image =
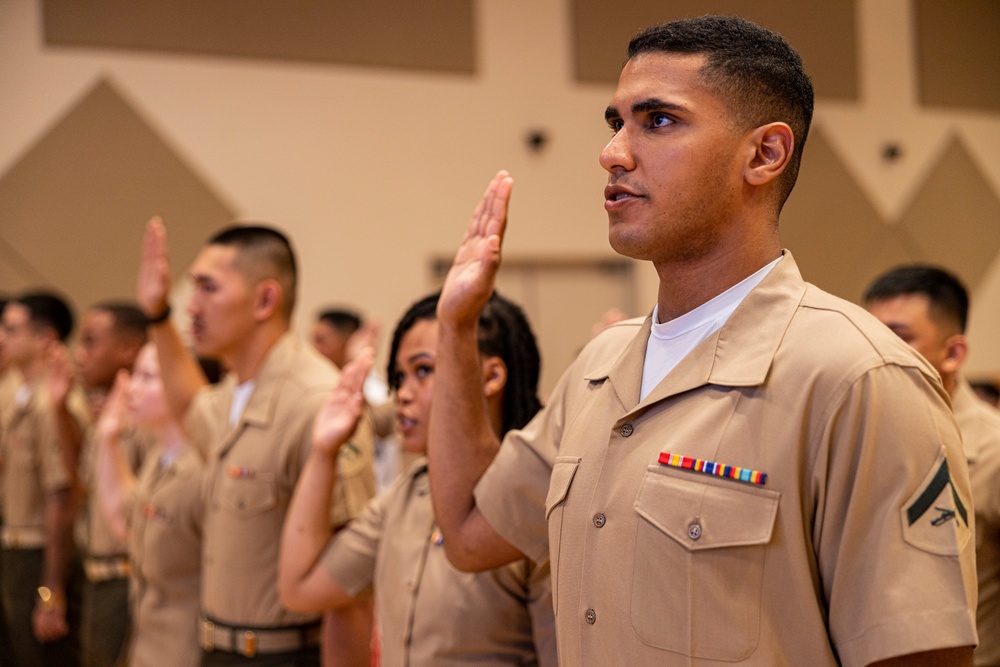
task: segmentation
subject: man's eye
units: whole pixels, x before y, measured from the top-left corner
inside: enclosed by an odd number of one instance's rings
[[[608,125],[612,132],[616,133],[621,130],[624,122],[620,119],[612,119],[608,121]]]
[[[654,114],[651,119],[651,123],[653,127],[661,127],[669,125],[673,123],[672,119],[665,114]]]

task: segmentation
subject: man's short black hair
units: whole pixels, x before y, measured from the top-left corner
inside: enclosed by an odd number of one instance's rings
[[[287,236],[272,227],[261,225],[233,225],[218,232],[209,239],[207,244],[234,247],[237,251],[237,264],[247,277],[256,282],[269,278],[277,280],[282,287],[283,297],[283,305],[282,314],[289,320],[293,312],[296,298],[297,269],[295,255]]]
[[[145,342],[147,338],[147,318],[135,302],[119,301],[103,301],[93,305],[90,310],[108,313],[112,319],[112,326],[117,333],[138,338]]]
[[[59,340],[65,342],[72,332],[74,324],[74,315],[66,300],[52,292],[46,291],[34,291],[24,293],[10,301],[22,305],[28,312],[29,325],[36,328],[49,328],[55,332]]]
[[[928,297],[930,314],[939,321],[944,320],[953,324],[960,334],[966,331],[969,306],[969,299],[967,290],[958,278],[943,268],[925,264],[912,264],[897,267],[879,276],[865,291],[863,301],[868,304],[908,295],[919,294]]]
[[[799,55],[780,35],[739,17],[717,16],[703,16],[679,20],[647,28],[631,40],[628,49],[628,59],[644,53],[657,52],[704,55],[707,61],[701,73],[707,84],[718,92],[727,105],[731,118],[739,129],[749,130],[771,122],[784,122],[791,128],[794,138],[793,154],[779,181],[778,208],[783,205],[795,183],[812,117],[814,101],[813,88]]]
[[[320,312],[317,319],[326,323],[344,336],[350,336],[360,329],[362,325],[362,320],[359,314],[353,311],[344,309],[327,309]]]

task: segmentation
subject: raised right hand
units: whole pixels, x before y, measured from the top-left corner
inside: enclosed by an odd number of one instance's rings
[[[316,416],[313,427],[312,444],[314,451],[328,453],[336,452],[353,434],[361,416],[364,404],[363,385],[373,363],[373,351],[370,347],[365,349],[353,360],[344,367],[337,385],[332,391]]]
[[[98,442],[102,445],[114,446],[118,443],[124,427],[126,403],[126,397],[130,376],[127,370],[118,370],[113,387],[106,400],[97,423],[96,432]]]
[[[462,326],[474,324],[494,289],[495,279],[500,263],[500,252],[507,219],[507,211],[513,180],[506,171],[499,171],[492,180],[472,215],[472,219],[446,278],[438,304],[437,314],[440,323]]]
[[[165,229],[160,217],[153,217],[147,224],[143,240],[140,264],[137,281],[137,299],[141,308],[147,316],[154,317],[164,312],[168,305],[168,298],[171,287],[171,282],[167,250]]]

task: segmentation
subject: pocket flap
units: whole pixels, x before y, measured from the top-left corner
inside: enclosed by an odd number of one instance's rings
[[[682,471],[666,470],[659,466],[651,466],[644,479],[635,502],[635,510],[640,516],[686,549],[692,551],[717,548],[763,544],[770,542],[776,516],[780,494],[770,490],[746,487],[737,482],[729,482]]]
[[[274,508],[277,504],[277,490],[272,476],[268,475],[250,479],[236,479],[226,476],[222,478],[222,487],[218,496],[223,506],[234,515],[242,519],[246,519],[257,515]]]
[[[547,520],[554,507],[563,502],[568,494],[571,485],[581,459],[580,457],[557,457],[554,461],[545,505],[546,509],[546,518]]]

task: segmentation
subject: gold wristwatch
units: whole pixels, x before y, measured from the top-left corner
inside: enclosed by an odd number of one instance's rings
[[[61,601],[60,596],[58,596],[49,588],[45,585],[37,587],[38,601],[38,606],[44,611],[50,611],[59,608]]]

